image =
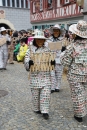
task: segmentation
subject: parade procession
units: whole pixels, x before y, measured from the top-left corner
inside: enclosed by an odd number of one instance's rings
[[[53,0],[46,0],[48,1],[41,0],[37,1],[31,0],[17,1],[11,1],[7,2],[2,0],[0,4],[0,53],[0,130],[87,130],[87,67],[87,8],[86,10],[87,1],[83,0]],[[14,15],[11,8],[13,8],[15,14],[17,15],[17,11],[22,11],[18,16],[20,20],[17,21],[17,18],[12,24],[13,18],[9,19],[7,12],[11,9],[12,16]],[[28,20],[30,20],[29,26],[27,23],[28,12],[29,11],[30,18]],[[6,10],[2,10],[4,6]],[[25,14],[23,12],[25,9]],[[27,17],[25,16],[26,12]]]

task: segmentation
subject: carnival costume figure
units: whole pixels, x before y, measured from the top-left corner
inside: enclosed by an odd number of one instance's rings
[[[77,24],[74,24],[69,27],[69,31],[70,31],[74,34],[76,35],[73,43],[70,44],[67,48],[61,55],[61,63],[65,66],[67,66],[68,70],[68,80],[71,91],[71,96],[73,104],[74,112],[74,117],[78,122],[82,122],[83,121],[83,117],[87,114],[86,111],[87,110],[86,107],[87,100],[86,99],[86,94],[87,78],[87,22],[85,21],[80,20]]]
[[[6,33],[6,29],[3,27],[2,26],[0,32],[1,30],[1,34],[0,39],[5,38],[6,40],[6,42],[2,42],[4,43],[0,45],[0,69],[3,70],[3,69],[6,70],[6,67],[8,59],[8,44],[11,40],[10,36]]]
[[[52,70],[51,73],[51,85],[52,83],[51,88],[51,93],[55,92],[59,92],[61,84],[62,75],[63,71],[63,67],[60,61],[60,57],[61,51],[64,51],[65,49],[64,45],[60,50],[55,50],[57,51],[54,50],[52,51],[55,51],[56,55],[55,64],[55,70]],[[64,38],[60,35],[64,33],[64,31],[60,29],[62,28],[57,24],[53,26],[53,28],[51,28],[51,31],[52,35],[45,43],[46,46],[48,46],[48,43],[53,42],[54,45],[56,41],[57,42],[64,40],[62,39]]]
[[[43,113],[42,114],[45,119],[47,119],[49,118],[49,114],[50,100],[51,84],[50,72],[48,71],[37,71],[35,72],[30,72],[30,85],[31,89],[32,97],[34,112],[38,113],[39,114]],[[33,66],[34,65],[34,61],[32,60],[31,59],[31,53],[35,53],[34,54],[38,53],[42,54],[43,53],[49,52],[49,49],[48,48],[44,46],[44,43],[46,39],[44,36],[44,33],[43,32],[39,30],[35,35],[34,38],[32,45],[30,46],[26,54],[25,59],[25,66],[26,70],[30,69],[32,65]],[[36,59],[37,63],[38,62],[37,60],[39,59]]]

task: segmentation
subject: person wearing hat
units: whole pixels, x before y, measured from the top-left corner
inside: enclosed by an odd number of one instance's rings
[[[11,40],[11,37],[6,33],[6,29],[3,27],[1,27],[0,32],[1,30],[1,34],[0,39],[5,38],[6,40],[7,41],[2,43],[4,44],[0,46],[0,69],[2,70],[6,70],[6,68],[8,57],[8,45]]]
[[[78,122],[82,122],[83,121],[83,117],[87,114],[86,111],[86,102],[87,104],[86,97],[87,99],[86,94],[86,89],[85,91],[87,84],[87,22],[82,20],[81,20],[76,23],[78,24],[74,24],[69,27],[69,31],[70,31],[75,35],[74,40],[69,46],[68,45],[66,49],[63,53],[62,51],[61,58],[61,64],[62,62],[63,66],[67,66],[68,70],[68,80],[71,91],[71,96],[73,104],[74,113],[74,117]]]
[[[30,77],[30,84],[32,96],[33,106],[34,106],[33,108],[35,113],[42,114],[44,118],[44,119],[48,119],[49,118],[49,114],[50,100],[50,93],[51,85],[50,72],[48,71],[38,71],[34,72],[31,72]],[[32,64],[33,65],[34,65],[34,61],[31,60],[31,53],[40,53],[49,52],[50,50],[46,47],[44,45],[46,38],[44,35],[44,32],[39,30],[39,31],[36,32],[34,37],[33,37],[34,39],[32,44],[29,48],[26,54],[25,59],[25,66],[26,70],[29,70]]]
[[[60,90],[62,75],[63,71],[63,67],[60,61],[60,56],[61,52],[65,50],[65,47],[62,47],[61,50],[57,50],[55,51],[56,53],[55,68],[55,70],[52,70],[51,75],[51,84],[52,82],[51,89],[51,93],[55,92],[59,92]],[[48,43],[53,42],[54,42],[54,45],[56,41],[57,42],[63,40],[63,37],[62,36],[64,32],[58,24],[57,24],[52,27],[51,28],[51,32],[52,36],[46,41],[45,45],[48,46]]]

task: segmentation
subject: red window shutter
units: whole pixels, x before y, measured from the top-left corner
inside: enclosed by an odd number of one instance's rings
[[[64,0],[60,0],[60,4],[63,5],[64,4]]]

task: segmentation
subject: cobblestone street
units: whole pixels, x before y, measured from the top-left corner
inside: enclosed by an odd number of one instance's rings
[[[56,93],[51,94],[51,103],[50,107],[49,120],[44,120],[42,116],[43,115],[38,115],[33,112],[32,107],[31,96],[31,92],[29,87],[28,72],[25,70],[24,65],[24,64],[14,62],[16,63],[13,65],[7,65],[7,70],[1,71],[0,72],[0,130],[87,130],[86,123],[87,125],[87,119],[85,116],[83,123],[79,123],[74,119],[73,108],[71,99],[69,86],[65,75],[63,75],[62,84],[62,85],[61,89],[59,93],[56,92]]]

